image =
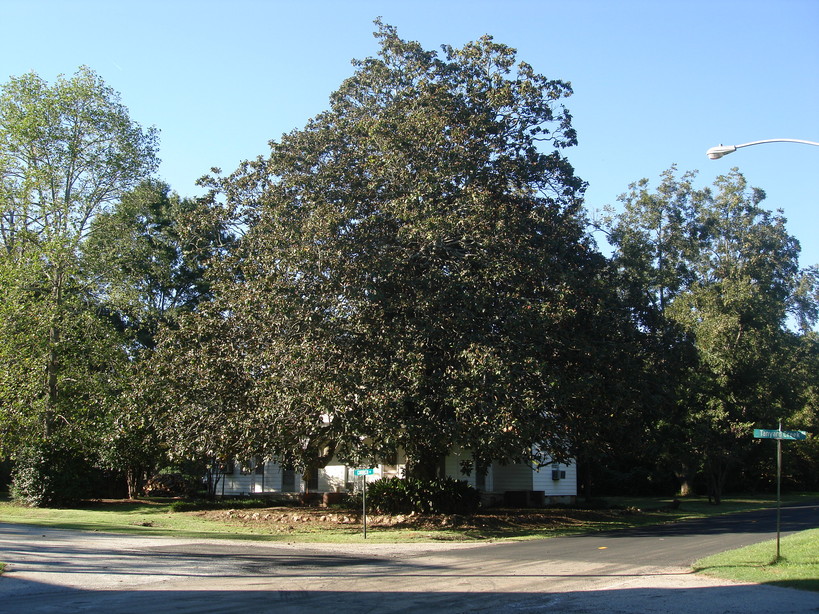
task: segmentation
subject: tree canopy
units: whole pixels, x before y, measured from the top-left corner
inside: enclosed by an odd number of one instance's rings
[[[609,238],[615,249],[614,262],[622,269],[635,292],[642,293],[661,315],[652,328],[657,336],[673,330],[683,333],[678,342],[667,347],[670,354],[680,354],[690,342],[695,359],[666,386],[675,390],[663,419],[678,433],[677,438],[666,436],[665,446],[676,450],[677,463],[693,465],[700,458],[710,482],[710,491],[718,500],[729,470],[746,460],[753,428],[771,428],[780,420],[788,420],[805,407],[805,385],[799,347],[809,341],[792,330],[793,323],[805,334],[816,322],[817,277],[814,269],[799,270],[799,243],[787,233],[784,217],[762,208],[763,190],[749,188],[744,176],[735,169],[715,181],[714,188],[695,189],[691,172],[678,177],[674,167],[665,173],[657,190],[651,193],[645,180],[633,185],[630,192],[622,197],[623,211],[608,219]]]
[[[444,455],[460,451],[464,471],[485,471],[491,462],[580,461],[587,469],[636,460],[658,472],[708,475],[710,493],[718,499],[730,469],[755,463],[754,427],[786,426],[809,429],[817,425],[819,268],[799,269],[799,243],[786,231],[784,215],[763,209],[764,192],[750,186],[736,168],[707,188],[694,187],[695,172],[666,171],[655,191],[646,179],[634,184],[601,224],[614,251],[610,259],[599,253],[584,208],[585,186],[565,154],[578,141],[565,100],[573,93],[569,82],[546,78],[489,35],[463,46],[428,50],[377,21],[378,55],[357,61],[322,113],[271,143],[269,153],[201,180],[206,196],[182,198],[157,178],[157,131],[132,122],[117,93],[87,66],[49,85],[34,73],[12,78],[0,90],[0,459],[16,458],[19,479],[36,490],[43,472],[62,472],[69,482],[95,464],[127,473],[131,495],[160,459],[197,460],[218,467],[229,459],[274,458],[287,469],[300,469],[308,481],[333,457],[349,464],[376,464],[403,451],[410,476],[433,478]],[[35,501],[62,501],[60,493],[33,492]],[[817,454],[804,447],[804,467],[815,467]]]
[[[116,93],[91,69],[82,66],[72,78],[60,77],[52,87],[34,73],[13,78],[0,89],[0,280],[0,328],[0,403],[3,453],[19,439],[37,438],[37,432],[48,438],[59,425],[75,430],[98,407],[116,364],[117,345],[106,342],[114,332],[95,313],[81,252],[93,218],[156,167],[156,132],[133,123]]]
[[[304,468],[334,452],[352,461],[371,460],[405,449],[411,473],[430,475],[442,455],[458,447],[471,451],[477,462],[533,458],[533,443],[543,443],[542,454],[567,457],[571,446],[564,427],[567,408],[581,387],[568,376],[568,366],[612,338],[599,309],[605,263],[586,233],[582,202],[584,186],[560,150],[577,142],[570,115],[561,101],[572,92],[567,83],[542,77],[525,63],[516,63],[514,50],[485,37],[458,50],[445,46],[439,54],[399,38],[394,28],[379,23],[380,55],[355,63],[355,72],[331,97],[330,109],[271,145],[270,156],[245,163],[232,175],[211,179],[212,201],[245,229],[243,237],[215,273],[215,298],[160,347],[157,357],[175,374],[191,372],[180,392],[189,411],[165,416],[170,433],[191,433],[188,424],[212,413],[212,385],[225,381],[222,391],[234,391],[219,429],[233,430],[233,453],[268,452]],[[208,358],[191,367],[183,347],[199,346]],[[212,360],[217,372],[203,371]]]

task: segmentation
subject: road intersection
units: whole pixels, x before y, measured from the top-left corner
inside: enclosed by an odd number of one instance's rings
[[[772,538],[775,530],[772,510],[630,530],[544,540],[482,544],[286,544],[271,542],[140,537],[61,530],[22,525],[0,525],[0,560],[8,562],[7,573],[0,577],[0,613],[147,612],[301,612],[326,610],[336,612],[522,612],[654,612],[728,613],[777,612],[781,614],[819,612],[819,594],[767,586],[737,584],[691,574],[690,563],[705,555]],[[783,508],[783,531],[787,533],[819,526],[819,504]]]

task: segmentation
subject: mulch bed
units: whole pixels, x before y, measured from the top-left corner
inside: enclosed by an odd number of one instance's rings
[[[414,529],[449,528],[484,530],[519,530],[581,526],[589,523],[609,521],[634,513],[627,510],[599,510],[547,509],[538,510],[532,509],[519,510],[503,509],[482,511],[473,515],[433,515],[411,514],[385,515],[367,514],[368,526]],[[306,529],[310,526],[347,525],[361,525],[361,513],[316,508],[272,507],[255,509],[228,509],[187,512],[201,517],[234,525],[249,526],[272,529],[300,526]]]

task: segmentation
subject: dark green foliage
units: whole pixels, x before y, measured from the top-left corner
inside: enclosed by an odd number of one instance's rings
[[[693,485],[697,472],[705,477],[706,489],[716,504],[727,483],[739,484],[736,475],[750,469],[756,446],[752,434],[753,428],[774,428],[781,419],[786,428],[807,428],[816,421],[815,335],[810,329],[816,323],[818,287],[816,268],[799,270],[799,244],[787,231],[783,214],[763,209],[764,191],[749,187],[744,176],[736,169],[716,180],[713,188],[695,189],[693,172],[678,177],[674,167],[665,173],[656,193],[649,191],[647,180],[632,185],[629,193],[621,197],[624,211],[607,219],[608,239],[615,248],[612,260],[622,274],[622,286],[633,304],[645,306],[639,322],[660,347],[655,373],[662,377],[663,393],[656,398],[659,411],[645,447],[652,452],[643,458],[647,466],[667,465],[679,476],[682,495]]]
[[[157,409],[155,423],[176,455],[222,458],[271,453],[308,475],[333,456],[351,464],[405,450],[408,476],[432,478],[440,458],[456,448],[471,450],[476,462],[532,460],[533,455],[565,458],[572,455],[570,435],[583,428],[590,447],[600,426],[634,406],[632,388],[644,357],[633,345],[634,328],[606,281],[606,263],[588,235],[582,201],[584,186],[561,151],[577,141],[563,100],[572,93],[568,83],[547,79],[516,58],[515,50],[485,37],[462,48],[425,51],[417,42],[402,40],[391,27],[379,23],[379,54],[357,63],[355,73],[332,95],[329,109],[271,145],[270,156],[245,163],[230,176],[209,179],[211,208],[244,232],[228,254],[211,267],[213,299],[179,320],[179,326],[159,341],[145,386],[161,389],[148,404],[163,404],[170,395],[177,403]]]
[[[165,183],[154,180],[144,180],[111,208],[98,215],[93,222],[90,235],[84,246],[88,266],[98,278],[100,309],[121,330],[126,331],[136,350],[155,347],[155,334],[161,324],[172,325],[177,314],[194,310],[199,303],[209,298],[209,288],[205,278],[206,261],[217,251],[215,246],[228,240],[219,228],[199,229],[192,220],[202,218],[204,205],[194,199],[182,199]]]
[[[68,445],[54,440],[44,440],[39,443],[26,448],[17,456],[15,468],[12,473],[11,494],[14,501],[33,507],[54,507],[78,502],[89,495],[90,482],[92,474],[92,465],[82,453]]]
[[[378,480],[367,485],[367,501],[373,511],[386,514],[406,513],[469,514],[476,512],[480,504],[480,493],[466,482],[448,478],[429,480],[393,477]]]

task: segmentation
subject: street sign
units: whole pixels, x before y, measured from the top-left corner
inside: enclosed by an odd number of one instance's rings
[[[373,475],[375,470],[372,468],[368,468],[364,469],[355,469],[354,472],[354,476],[358,476]]]
[[[773,562],[780,561],[780,528],[781,506],[781,478],[782,456],[782,440],[805,440],[807,437],[807,433],[803,431],[783,431],[780,422],[778,429],[754,429],[754,438],[772,439],[776,440],[777,456],[777,501],[776,524],[777,533],[776,540],[776,554]]]
[[[757,438],[771,439],[788,440],[805,440],[808,434],[804,431],[785,431],[770,429],[754,429],[754,437]]]

